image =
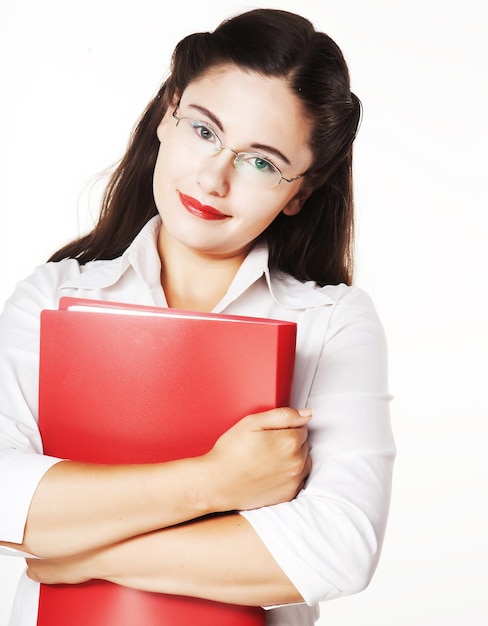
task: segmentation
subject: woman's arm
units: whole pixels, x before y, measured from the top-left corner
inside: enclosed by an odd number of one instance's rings
[[[213,512],[249,508],[292,498],[311,468],[306,440],[309,415],[301,416],[293,409],[278,410],[245,418],[221,438],[212,451],[202,457],[164,464],[132,466],[100,466],[50,459],[42,455],[42,443],[37,423],[39,350],[39,316],[42,309],[56,308],[60,284],[79,274],[80,269],[75,260],[41,266],[29,279],[22,281],[6,304],[0,319],[0,496],[3,505],[0,520],[0,545],[28,552],[41,557],[61,557],[96,548]]]
[[[283,408],[249,416],[243,419],[220,438],[210,452],[200,457],[160,464],[131,466],[105,466],[66,462],[55,464],[43,477],[33,497],[28,515],[23,543],[14,547],[43,558],[62,557],[98,548],[211,513],[252,508],[288,500],[294,497],[310,470],[306,425],[310,418],[310,412]]]
[[[64,582],[75,583],[94,578],[105,579],[125,586],[152,591],[197,597],[243,605],[265,605],[284,604],[303,601],[301,596],[281,569],[247,521],[238,514],[227,514],[181,525],[135,538],[98,551],[61,560],[29,560],[28,574],[32,579],[49,584]]]
[[[328,339],[317,369],[310,396],[310,405],[314,407],[314,417],[309,428],[313,468],[306,486],[292,501],[241,512],[240,516],[210,518],[131,540],[95,554],[85,555],[74,561],[42,563],[32,563],[30,575],[46,582],[75,582],[93,577],[102,577],[127,586],[201,596],[224,601],[265,605],[295,602],[302,598],[309,604],[360,591],[369,583],[378,562],[388,514],[395,447],[390,424],[385,345],[383,331],[369,300],[362,293],[350,290],[329,325]]]

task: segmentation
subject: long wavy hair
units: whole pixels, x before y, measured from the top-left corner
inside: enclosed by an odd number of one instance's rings
[[[270,268],[288,273],[302,281],[312,280],[321,285],[352,282],[353,266],[354,220],[352,172],[352,146],[361,118],[361,102],[351,91],[349,71],[341,50],[329,36],[316,30],[309,20],[290,12],[272,9],[255,9],[225,20],[212,32],[191,34],[180,41],[173,52],[169,76],[146,108],[133,131],[125,154],[111,176],[103,196],[99,219],[92,231],[66,245],[52,255],[50,262],[74,257],[81,265],[96,259],[114,259],[124,252],[147,221],[157,213],[153,192],[153,174],[159,146],[156,130],[163,116],[177,94],[181,95],[188,85],[214,67],[229,64],[267,76],[283,78],[304,107],[313,124],[312,141],[313,163],[303,182],[311,193],[296,216],[279,215],[262,235],[269,244]]]

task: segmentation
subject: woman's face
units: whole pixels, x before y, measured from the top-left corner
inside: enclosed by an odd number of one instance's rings
[[[256,186],[239,173],[234,165],[235,155],[231,150],[223,149],[217,154],[201,154],[199,142],[213,141],[213,134],[217,135],[223,144],[236,152],[258,153],[279,169],[284,177],[290,179],[305,172],[312,164],[312,153],[308,143],[312,130],[301,104],[282,79],[243,71],[232,64],[212,70],[188,86],[182,94],[176,114],[181,118],[190,118],[203,123],[205,127],[194,128],[196,135],[192,137],[193,127],[188,121],[179,122],[172,116],[176,106],[169,108],[157,130],[160,146],[154,174],[154,194],[157,207],[163,222],[160,241],[185,247],[200,255],[216,258],[243,258],[256,239],[281,212],[291,216],[298,213],[306,197],[301,190],[303,178],[290,183],[283,180],[275,187]],[[269,167],[265,161],[253,158],[244,167],[256,168],[265,176]]]

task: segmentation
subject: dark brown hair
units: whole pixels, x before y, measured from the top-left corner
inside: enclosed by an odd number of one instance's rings
[[[311,191],[300,212],[294,216],[279,215],[261,236],[268,240],[270,255],[270,268],[291,274],[301,281],[312,280],[320,284],[351,283],[353,267],[353,228],[352,145],[360,122],[361,106],[359,99],[351,92],[349,71],[341,50],[329,36],[315,30],[310,21],[290,12],[272,9],[255,9],[222,22],[212,33],[197,33],[187,36],[178,43],[173,54],[170,74],[142,115],[132,134],[126,153],[113,173],[106,188],[98,222],[91,232],[58,250],[49,260],[58,261],[64,258],[75,258],[82,264],[95,259],[112,259],[121,255],[144,225],[157,211],[153,195],[152,178],[159,146],[156,130],[166,110],[176,94],[181,94],[190,83],[216,66],[232,63],[240,67],[263,75],[283,78],[300,101],[312,122],[312,148],[314,161],[302,184]]]

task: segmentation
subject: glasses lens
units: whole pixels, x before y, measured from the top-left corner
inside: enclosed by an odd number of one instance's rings
[[[211,128],[203,123],[198,121],[182,117],[177,125],[177,131],[181,140],[187,147],[200,153],[200,154],[211,155],[219,152],[222,148],[222,144],[219,138]]]
[[[255,185],[262,187],[274,187],[279,183],[282,177],[281,173],[274,165],[259,154],[249,153],[239,153],[235,160],[235,165],[239,174],[248,181]]]
[[[188,118],[177,118],[177,134],[181,141],[191,150],[203,155],[211,156],[219,153],[224,147],[219,137],[208,124]],[[273,187],[279,184],[282,178],[281,172],[269,161],[259,154],[242,152],[235,157],[234,164],[239,175],[247,181],[259,187]]]

